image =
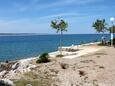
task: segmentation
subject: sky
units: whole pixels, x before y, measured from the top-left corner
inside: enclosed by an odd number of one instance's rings
[[[54,34],[57,32],[51,28],[50,25],[51,20],[53,20],[57,18],[59,18],[63,19],[68,22],[68,31],[65,33],[70,34],[83,34],[96,33],[96,32],[92,27],[92,23],[97,19],[106,19],[108,25],[111,25],[110,21],[110,17],[115,17],[115,0],[0,0],[0,33],[43,33]]]

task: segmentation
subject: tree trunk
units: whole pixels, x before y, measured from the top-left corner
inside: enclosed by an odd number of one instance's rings
[[[63,32],[61,30],[60,35],[60,55],[62,55],[62,38]]]

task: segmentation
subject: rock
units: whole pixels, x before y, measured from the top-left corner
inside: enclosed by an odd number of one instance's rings
[[[6,59],[5,63],[9,63],[8,59],[7,61]]]
[[[5,74],[7,71],[3,70],[5,71],[0,72],[0,78],[2,78]]]
[[[12,70],[15,71],[19,71],[21,73],[27,72],[31,71],[31,68],[35,68],[37,66],[32,64],[31,63],[31,59],[22,59],[24,60],[20,60],[12,66]]]
[[[1,63],[0,66],[0,72],[5,71],[3,70],[10,71],[12,68],[12,64],[13,66],[15,62],[10,62],[8,63]]]
[[[31,84],[27,84],[26,86],[33,86]]]
[[[2,63],[0,65],[0,72],[3,72],[1,71],[6,70],[6,64]]]
[[[19,67],[19,63],[17,63],[13,65],[12,68],[14,70],[15,70]]]
[[[104,66],[101,66],[98,68],[103,69],[104,69]]]
[[[0,82],[0,86],[16,86],[14,84],[11,80],[7,79],[1,79]]]

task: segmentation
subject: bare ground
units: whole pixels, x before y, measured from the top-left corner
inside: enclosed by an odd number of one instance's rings
[[[20,76],[20,81],[24,81],[24,80],[29,81],[37,81],[37,84],[32,86],[115,86],[115,48],[109,47],[105,47],[104,49],[94,53],[77,58],[69,59],[61,58],[51,59],[51,62],[43,64],[35,64],[38,66],[32,69],[31,70],[31,71]],[[13,80],[15,81],[16,79],[14,78]],[[24,86],[26,85],[21,85]],[[8,78],[7,76],[6,78]],[[19,82],[21,83],[23,82]]]

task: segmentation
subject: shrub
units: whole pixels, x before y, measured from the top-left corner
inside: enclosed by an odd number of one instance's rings
[[[39,58],[36,62],[37,63],[46,63],[50,61],[49,58],[49,57],[48,53],[45,53],[41,54]]]
[[[58,54],[60,55],[56,55],[56,57],[63,57],[65,55]]]

